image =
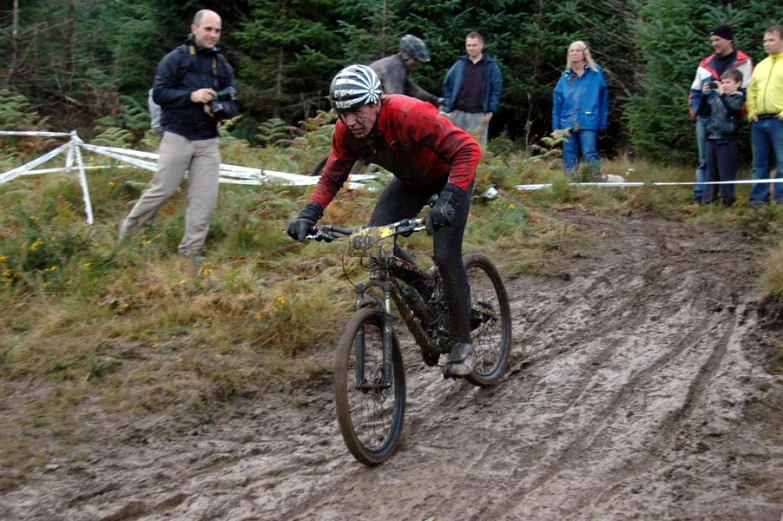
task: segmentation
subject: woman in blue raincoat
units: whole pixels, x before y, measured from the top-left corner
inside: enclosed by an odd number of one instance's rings
[[[574,41],[568,48],[566,68],[555,87],[552,119],[553,130],[569,130],[569,134],[563,144],[563,155],[564,169],[569,176],[576,171],[580,158],[596,173],[600,172],[597,143],[599,131],[606,129],[608,114],[608,90],[602,70],[593,60],[589,50],[583,41]]]

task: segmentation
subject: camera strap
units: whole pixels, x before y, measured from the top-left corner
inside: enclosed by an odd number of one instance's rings
[[[215,52],[212,57],[211,76],[212,84],[212,88],[216,91],[220,90],[219,85],[217,55]],[[191,63],[191,69],[196,70],[195,66],[196,62],[196,50],[195,45],[191,44],[188,47]]]

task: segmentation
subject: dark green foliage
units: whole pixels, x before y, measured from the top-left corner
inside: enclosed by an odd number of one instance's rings
[[[483,2],[463,0],[314,0],[170,1],[156,0],[77,2],[66,0],[33,0],[21,3],[15,55],[9,30],[0,32],[0,45],[9,57],[9,66],[0,80],[13,94],[3,95],[0,123],[4,128],[32,128],[43,123],[34,112],[53,118],[55,130],[77,130],[89,141],[97,136],[129,145],[141,144],[148,126],[145,98],[160,58],[186,38],[194,13],[201,8],[215,9],[223,18],[222,50],[236,71],[243,118],[231,127],[231,135],[260,143],[275,139],[284,125],[294,126],[328,107],[326,95],[332,75],[347,63],[367,63],[397,52],[399,39],[408,32],[424,39],[433,58],[414,73],[412,79],[434,94],[442,94],[441,84],[449,67],[464,53],[465,34],[475,29],[485,36],[485,51],[498,59],[505,79],[500,111],[491,122],[491,136],[502,134],[527,149],[551,130],[552,90],[565,65],[567,45],[574,40],[585,40],[605,73],[610,90],[610,124],[600,143],[604,153],[627,149],[655,159],[669,161],[695,161],[695,137],[687,109],[687,94],[699,60],[711,53],[709,31],[723,22],[733,25],[736,45],[757,62],[765,56],[761,44],[764,27],[783,19],[783,5],[759,0],[708,2],[701,0],[557,0],[494,0]],[[17,94],[27,95],[32,108],[22,106]],[[284,123],[256,130],[275,117]],[[10,162],[8,151],[3,164]]]
[[[783,19],[783,6],[753,0],[718,4],[693,0],[649,0],[632,2],[639,12],[638,22],[631,25],[631,30],[636,37],[643,61],[633,93],[628,89],[625,117],[634,151],[659,161],[674,162],[688,161],[695,163],[697,156],[694,125],[688,113],[688,95],[699,61],[713,52],[709,44],[709,32],[718,25],[728,23],[733,27],[735,46],[750,55],[756,64],[765,55],[759,50],[763,32],[772,20]]]
[[[256,104],[254,111],[270,114],[274,117],[299,118],[307,117],[312,109],[320,106],[319,102],[326,94],[329,85],[325,80],[339,68],[339,40],[330,26],[328,15],[333,3],[322,0],[299,2],[295,1],[251,0],[249,4],[251,8],[249,19],[235,35],[250,60],[242,62],[240,70],[247,80],[243,83],[243,100],[252,99]]]
[[[286,138],[288,135],[289,125],[284,121],[278,118],[274,118],[263,123],[257,128],[258,132],[254,137],[257,142],[264,145],[270,145],[275,144],[280,140]]]

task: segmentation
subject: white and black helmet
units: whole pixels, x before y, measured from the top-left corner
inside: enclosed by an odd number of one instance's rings
[[[352,110],[362,105],[375,103],[379,100],[382,93],[381,83],[377,75],[370,67],[363,65],[352,65],[343,69],[335,76],[330,85],[329,98],[332,108],[338,111]]]
[[[425,43],[419,38],[413,35],[409,34],[401,39],[399,48],[400,52],[404,52],[418,61],[424,63],[429,62],[431,58]]]

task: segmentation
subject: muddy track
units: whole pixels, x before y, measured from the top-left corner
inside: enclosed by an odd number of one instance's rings
[[[651,217],[635,218],[570,215],[563,217],[589,239],[568,254],[567,269],[555,277],[520,277],[507,281],[514,325],[514,346],[506,380],[497,387],[479,390],[464,382],[443,381],[437,370],[425,367],[407,337],[402,337],[408,381],[408,405],[403,443],[394,458],[379,468],[367,469],[351,459],[338,433],[329,381],[315,382],[297,408],[277,395],[239,408],[233,418],[181,434],[157,438],[153,424],[125,444],[97,448],[92,456],[38,472],[25,486],[0,497],[0,519],[59,521],[258,520],[342,520],[346,519],[435,520],[739,520],[780,521],[783,507],[783,381],[765,372],[763,363],[779,332],[760,327],[752,291],[758,268],[754,256],[758,248],[731,230],[700,230]]]

